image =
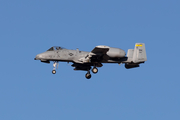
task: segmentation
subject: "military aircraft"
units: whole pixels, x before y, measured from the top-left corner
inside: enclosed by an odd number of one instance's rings
[[[88,79],[92,78],[91,77],[90,71],[92,71],[95,75],[98,71],[97,67],[101,67],[104,65],[101,63],[112,63],[125,64],[125,68],[128,69],[132,68],[139,67],[139,64],[143,63],[148,60],[147,59],[146,55],[145,44],[143,43],[136,43],[134,49],[128,49],[127,56],[125,52],[125,51],[119,48],[115,48],[103,45],[96,46],[91,52],[80,51],[79,49],[73,50],[66,49],[58,46],[54,46],[49,49],[45,52],[39,54],[33,59],[38,60],[45,63],[50,63],[50,61],[53,61],[53,67],[52,73],[55,74],[59,64],[59,62],[70,62],[74,63],[70,66],[74,67],[74,70],[80,70],[87,71],[86,75],[84,76]]]

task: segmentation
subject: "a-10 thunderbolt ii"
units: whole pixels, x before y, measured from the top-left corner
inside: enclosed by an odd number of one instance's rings
[[[56,73],[56,69],[58,66],[58,62],[71,62],[74,63],[70,66],[75,67],[74,70],[80,70],[87,71],[86,75],[84,76],[88,79],[92,78],[91,77],[90,71],[92,71],[94,74],[98,72],[98,71],[97,67],[101,67],[104,65],[101,63],[116,63],[120,64],[123,63],[125,64],[125,68],[129,69],[132,68],[139,67],[139,64],[143,63],[148,60],[147,59],[146,55],[145,44],[143,43],[136,43],[134,49],[128,49],[127,56],[124,50],[107,46],[101,45],[97,46],[90,52],[80,51],[79,49],[75,50],[71,50],[56,46],[52,47],[45,52],[36,55],[35,60],[39,60],[42,62],[46,63],[50,63],[50,61],[53,61],[53,67],[52,73],[54,74]]]

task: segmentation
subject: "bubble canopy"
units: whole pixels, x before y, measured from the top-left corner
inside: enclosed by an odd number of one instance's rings
[[[58,46],[54,46],[50,48],[46,51],[52,51],[65,49],[65,48]]]

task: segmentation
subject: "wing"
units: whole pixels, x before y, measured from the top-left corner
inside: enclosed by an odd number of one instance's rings
[[[110,47],[109,46],[99,45],[101,46],[96,46],[87,56],[79,59],[78,61],[80,61],[80,63],[84,63],[99,62],[101,61],[105,58],[101,58],[106,55],[106,54],[109,50]]]
[[[98,54],[106,54],[109,50],[110,47],[106,46],[105,46],[99,45],[101,46],[96,46],[91,52],[91,53]]]

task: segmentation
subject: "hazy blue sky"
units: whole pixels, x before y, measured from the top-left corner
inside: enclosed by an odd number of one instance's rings
[[[180,30],[180,0],[122,0],[91,0],[87,1],[83,0],[65,0],[67,1],[58,0],[0,0],[0,53],[1,57],[0,70],[0,120],[180,120],[180,67],[179,63]],[[146,48],[148,61],[139,68],[125,70],[124,65],[112,64],[105,64],[99,70],[98,74],[92,76],[91,80],[86,80],[85,75],[86,72],[80,71],[74,71],[70,64],[64,63],[60,63],[56,76],[51,73],[53,68],[52,64],[46,64],[34,60],[35,55],[45,51],[54,45],[61,46],[70,49],[74,49],[79,48],[80,50],[91,51],[96,45],[107,45],[113,47],[118,47],[126,51],[134,47],[136,42],[142,42],[146,44]]]

